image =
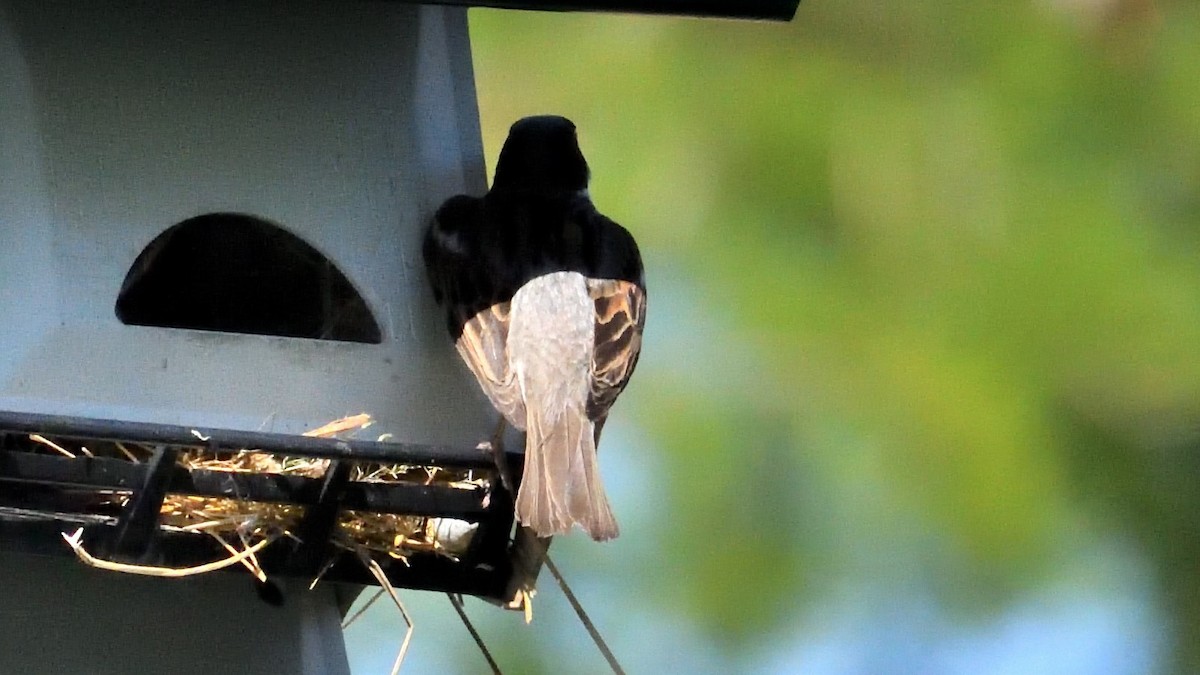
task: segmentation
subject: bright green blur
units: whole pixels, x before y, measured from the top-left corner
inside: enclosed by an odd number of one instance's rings
[[[641,428],[662,472],[644,479],[658,494],[647,541],[605,545],[634,547],[655,558],[622,569],[625,604],[699,623],[722,654],[762,648],[764,637],[848,580],[868,578],[885,585],[924,580],[947,610],[970,622],[1063,575],[1062,562],[1109,538],[1131,542],[1155,575],[1151,583],[1176,630],[1167,637],[1180,671],[1200,671],[1200,283],[1200,3],[1149,0],[889,3],[872,0],[806,0],[790,25],[473,10],[471,25],[485,147],[492,166],[510,122],[526,114],[553,112],[575,119],[593,171],[592,196],[601,210],[629,228],[642,244],[651,291],[647,346],[633,383],[613,413]],[[562,548],[583,551],[594,543],[570,541]],[[638,513],[640,504],[623,503],[617,514]]]

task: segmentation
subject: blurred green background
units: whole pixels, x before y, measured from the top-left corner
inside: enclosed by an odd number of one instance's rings
[[[650,673],[1200,673],[1200,4],[1192,0],[1062,0],[881,3],[875,0],[804,1],[793,24],[473,10],[470,16],[481,117],[490,169],[512,120],[549,111],[575,119],[593,171],[592,196],[600,209],[631,230],[643,246],[651,313],[640,367],[606,430],[601,462],[623,530],[620,540],[600,546],[579,535],[558,539],[553,553],[628,671]],[[606,666],[545,574],[532,625],[477,601],[467,606],[507,673],[603,673]],[[444,596],[408,594],[418,624],[408,672],[487,672]],[[348,633],[356,673],[386,672],[399,641],[399,618],[381,606]]]

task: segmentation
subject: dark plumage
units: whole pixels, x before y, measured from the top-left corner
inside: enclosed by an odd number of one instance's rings
[[[458,195],[442,205],[425,237],[423,253],[436,300],[446,309],[449,330],[463,359],[497,410],[513,425],[527,432],[524,476],[516,503],[516,518],[542,537],[564,533],[577,523],[596,540],[611,539],[619,533],[596,468],[596,444],[606,416],[634,370],[640,351],[646,304],[642,265],[637,245],[628,231],[596,211],[586,192],[589,170],[578,146],[574,124],[559,116],[525,117],[513,125],[500,156],[492,189],[482,198]]]

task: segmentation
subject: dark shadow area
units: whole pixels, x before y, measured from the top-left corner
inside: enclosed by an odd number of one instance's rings
[[[313,247],[281,227],[248,215],[220,213],[195,217],[171,227],[154,239],[137,257],[126,276],[116,302],[116,316],[125,324],[380,344],[381,328],[361,295],[333,263]]]

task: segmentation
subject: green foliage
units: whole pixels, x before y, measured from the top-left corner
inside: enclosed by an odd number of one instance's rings
[[[636,233],[648,262],[651,316],[641,370],[616,415],[634,415],[669,455],[657,484],[670,496],[663,552],[675,562],[651,598],[689,616],[734,649],[849,575],[929,579],[947,606],[980,613],[1046,581],[1079,542],[1132,533],[1158,570],[1164,602],[1177,621],[1181,670],[1200,668],[1200,582],[1200,491],[1200,130],[1200,8],[1189,2],[882,3],[805,1],[793,25],[481,11],[471,16],[487,154],[494,159],[509,122],[525,114],[554,111],[576,119],[594,172],[593,195],[600,208]],[[677,324],[655,288],[692,290],[702,318]]]

